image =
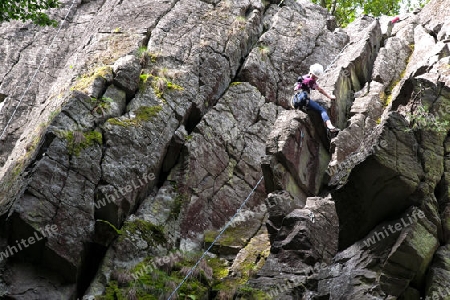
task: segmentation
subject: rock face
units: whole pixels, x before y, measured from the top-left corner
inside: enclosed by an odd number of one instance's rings
[[[206,1],[63,1],[63,8],[50,12],[64,21],[60,31],[19,23],[1,24],[0,31],[6,42],[0,46],[1,149],[0,156],[1,267],[0,286],[1,296],[16,299],[138,299],[179,297],[201,299],[414,299],[438,294],[443,299],[450,298],[450,266],[448,259],[450,230],[448,108],[450,104],[449,9],[442,0],[433,0],[419,13],[402,16],[400,22],[392,24],[389,17],[361,17],[344,29],[336,28],[327,11],[307,1],[258,1],[254,0]],[[310,96],[328,109],[333,122],[342,129],[338,136],[329,141],[322,121],[316,113],[288,110],[294,81],[317,61],[327,68],[319,84],[338,99],[332,103],[314,90]]]
[[[269,210],[269,214],[277,215],[278,228],[269,217],[267,225],[277,237],[273,237],[270,261],[259,273],[261,277],[251,281],[253,287],[264,290],[270,295],[277,295],[284,299],[369,299],[418,299],[425,296],[445,299],[449,298],[444,254],[448,243],[447,228],[448,218],[447,209],[448,203],[446,173],[446,137],[448,130],[448,114],[444,112],[448,104],[448,71],[449,47],[443,30],[445,18],[432,18],[432,11],[441,5],[440,1],[435,1],[415,15],[409,15],[394,26],[384,18],[375,21],[365,17],[349,26],[350,43],[336,62],[337,67],[330,70],[325,86],[335,86],[334,92],[340,101],[335,108],[335,121],[345,127],[330,144],[331,158],[327,169],[328,187],[322,187],[314,195],[329,195],[336,205],[322,210],[338,216],[339,224],[335,235],[328,237],[326,246],[338,245],[331,261],[321,258],[309,261],[309,266],[324,262],[325,266],[301,279],[294,278],[302,268],[296,265],[293,270],[285,268],[281,275],[270,274],[266,270],[279,270],[284,267],[280,250],[299,234],[299,227],[288,226],[292,217],[299,214],[298,210],[286,211]],[[291,147],[279,154],[270,150],[273,142],[269,138],[267,155],[262,164],[268,188],[272,187],[271,191],[284,190],[296,196],[309,191],[302,178],[297,177],[306,169],[281,168],[274,161],[292,160],[311,164],[311,157],[298,151],[290,158],[288,153],[299,147]],[[299,140],[298,135],[279,135],[280,125],[273,130],[278,145],[290,145]],[[309,224],[294,245],[303,245],[309,236],[328,236]],[[278,290],[264,288],[270,277],[277,282]],[[310,243],[307,248],[309,253],[320,250],[320,246]],[[292,255],[304,256],[304,249],[297,249]],[[285,223],[288,231],[281,234],[280,225]],[[290,265],[299,264],[296,260],[288,259]],[[311,176],[317,172],[315,168],[306,173]],[[300,187],[293,194],[293,183]],[[450,15],[446,7],[442,15]],[[303,124],[307,125],[310,120],[306,119]],[[290,181],[283,178],[296,177]],[[287,281],[289,286],[281,288]],[[299,261],[308,262],[305,258]]]

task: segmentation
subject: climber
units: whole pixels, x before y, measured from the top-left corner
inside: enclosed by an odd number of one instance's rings
[[[331,100],[336,100],[335,96],[331,96],[326,93],[321,87],[317,85],[316,81],[323,73],[323,66],[317,63],[310,66],[310,70],[309,75],[305,75],[298,78],[298,83],[294,89],[298,92],[293,96],[290,103],[291,107],[295,109],[305,107],[308,109],[311,109],[320,113],[326,127],[331,133],[335,133],[339,132],[339,129],[333,126],[327,113],[325,108],[324,108],[316,102],[310,99],[309,95],[311,89],[316,89],[322,94]]]

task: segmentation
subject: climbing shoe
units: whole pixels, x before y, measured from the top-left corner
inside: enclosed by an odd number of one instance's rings
[[[338,135],[338,134],[340,130],[337,128],[327,128],[327,136],[330,140]]]

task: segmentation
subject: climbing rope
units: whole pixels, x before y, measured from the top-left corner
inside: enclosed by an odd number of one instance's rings
[[[7,123],[0,136],[0,141],[13,119],[17,111],[23,100],[25,95],[28,91],[31,85],[34,81],[38,72],[39,72],[41,67],[43,63],[47,57],[47,54],[53,45],[54,42],[57,36],[61,30],[72,8],[76,2],[76,0],[73,0],[73,1],[67,13],[64,18],[63,22],[60,24],[59,28],[53,38],[52,41],[48,47],[46,52],[44,56],[41,60],[36,70],[23,93],[19,100],[19,101]]]
[[[190,276],[196,268],[201,261],[209,251],[224,232],[232,223],[235,218],[239,215],[241,210],[254,192],[264,177],[262,176],[256,184],[250,193],[244,201],[236,212],[231,219],[221,231],[208,248],[202,255],[196,263],[191,269],[181,282],[171,294],[167,300],[170,300],[186,281]]]
[[[167,300],[170,300],[186,281],[209,251],[221,236],[224,232],[230,225],[240,212],[241,210],[254,192],[264,177],[262,176],[255,186],[236,212],[231,219],[220,232],[208,248],[202,255],[196,263],[190,270],[181,282],[175,289],[171,294]],[[333,60],[327,67],[324,72],[325,73],[332,67],[336,61],[342,54],[345,50],[351,43],[349,41],[336,56]],[[309,215],[311,222],[315,222],[315,217],[312,211]],[[300,146],[302,145],[304,134],[301,130]],[[284,0],[280,2],[279,7],[284,1]]]
[[[333,66],[337,59],[341,56],[344,51],[351,43],[349,41],[336,56],[331,63],[327,65],[326,69],[324,70],[324,74],[325,73]]]

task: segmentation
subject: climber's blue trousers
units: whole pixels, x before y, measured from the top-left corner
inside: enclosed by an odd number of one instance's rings
[[[296,107],[302,106],[306,104],[307,102],[306,108],[309,109],[319,112],[324,122],[330,120],[325,108],[324,108],[316,102],[310,99],[309,104],[307,100],[309,96],[307,92],[306,91],[302,91],[296,95],[294,100]]]
[[[329,121],[327,120],[331,120],[330,119],[325,108],[324,108],[316,102],[310,99],[309,104],[307,107],[309,109],[311,109],[315,111],[319,112],[324,122]]]

